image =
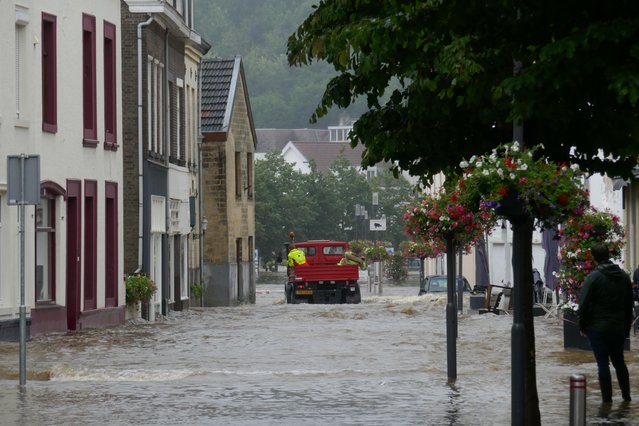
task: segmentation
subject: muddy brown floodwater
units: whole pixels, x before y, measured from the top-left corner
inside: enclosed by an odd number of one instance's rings
[[[22,391],[18,385],[19,349],[17,342],[0,342],[0,424],[5,425],[381,425],[509,425],[511,417],[511,352],[510,335],[512,316],[480,315],[466,309],[459,319],[457,380],[454,386],[447,385],[445,296],[417,296],[417,286],[386,286],[381,297],[364,291],[361,305],[285,305],[282,284],[259,284],[256,304],[230,308],[213,308],[175,313],[155,323],[132,323],[116,328],[50,336],[29,341],[27,351],[27,384]],[[569,425],[569,376],[578,372],[587,376],[587,424],[639,425],[639,372],[636,336],[631,336],[631,349],[627,355],[634,401],[624,408],[617,390],[611,411],[600,412],[596,367],[590,351],[564,351],[561,319],[535,317],[537,383],[543,425]]]

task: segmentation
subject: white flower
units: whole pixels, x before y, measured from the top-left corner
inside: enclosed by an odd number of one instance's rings
[[[520,148],[520,146],[518,142],[519,141],[514,141],[512,145],[512,150],[516,152],[518,152]]]
[[[528,165],[526,164],[521,164],[519,168],[519,170],[523,170],[524,171],[528,169]]]
[[[476,156],[474,155],[469,159],[469,163],[471,164],[475,162],[476,158]]]
[[[486,169],[484,169],[482,173],[484,176],[488,176],[490,173],[490,171]]]
[[[579,169],[579,165],[574,163],[572,164],[571,164],[570,168],[574,171],[578,171]]]
[[[512,180],[516,179],[516,177],[514,173],[510,173],[509,177],[511,178],[509,179],[514,179]]]
[[[496,172],[499,176],[503,178],[504,171],[502,170],[504,169],[498,168],[496,171]]]
[[[479,168],[481,168],[483,164],[483,162],[481,161],[477,161],[476,163],[476,167]]]
[[[460,162],[459,166],[462,168],[467,168],[469,165],[469,163],[465,161],[461,161],[463,162]]]

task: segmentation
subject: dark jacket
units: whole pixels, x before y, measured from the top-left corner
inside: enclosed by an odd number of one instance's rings
[[[632,323],[633,301],[632,286],[629,275],[616,265],[612,263],[601,263],[587,276],[579,296],[579,326],[581,331],[591,330],[603,332],[622,332],[628,334]]]

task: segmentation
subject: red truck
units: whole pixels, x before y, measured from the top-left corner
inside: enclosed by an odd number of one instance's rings
[[[349,303],[361,303],[361,297],[360,288],[358,283],[359,275],[359,266],[355,264],[348,264],[342,265],[338,264],[345,256],[349,248],[347,242],[323,240],[311,240],[306,242],[294,243],[296,247],[305,253],[307,265],[301,266],[287,267],[287,282],[285,286],[286,303],[324,303],[328,304]]]

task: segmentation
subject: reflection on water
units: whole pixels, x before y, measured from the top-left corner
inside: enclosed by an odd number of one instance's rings
[[[257,304],[252,306],[198,310],[172,314],[163,321],[152,324],[129,324],[123,327],[39,338],[28,343],[27,358],[28,381],[23,393],[18,385],[18,343],[0,343],[0,423],[11,425],[53,424],[160,425],[315,425],[319,423],[346,425],[510,425],[510,331],[512,316],[479,315],[465,311],[459,318],[457,383],[447,384],[445,312],[445,295],[416,296],[416,287],[384,287],[385,295],[376,296],[363,291],[364,302],[358,305],[284,305],[282,285],[258,285]],[[589,424],[639,425],[639,402],[600,407],[596,368],[591,352],[563,350],[562,327],[559,319],[536,317],[537,383],[543,425],[568,424],[570,374],[581,373],[588,377],[587,414]],[[632,337],[632,349],[627,355],[634,395],[639,396],[636,338]]]

